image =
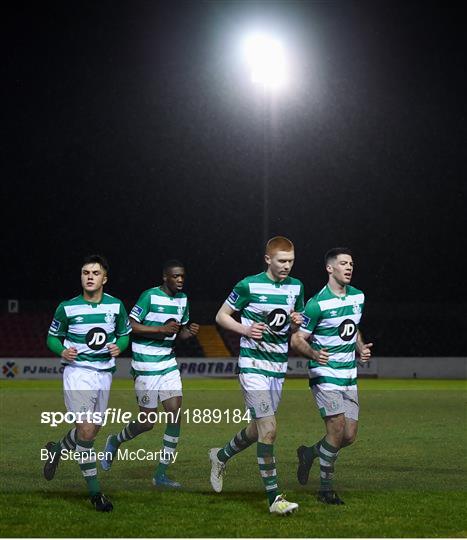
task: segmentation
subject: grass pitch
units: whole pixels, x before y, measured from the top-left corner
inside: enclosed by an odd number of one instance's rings
[[[41,411],[64,411],[61,381],[3,381],[0,385],[1,536],[16,537],[373,537],[467,537],[467,507],[466,454],[467,447],[466,384],[462,381],[419,381],[361,380],[359,384],[361,408],[359,437],[354,445],[342,451],[336,463],[336,489],[347,504],[340,507],[329,507],[316,502],[319,468],[314,464],[308,486],[302,487],[296,481],[296,447],[313,443],[323,436],[323,425],[304,380],[287,380],[278,414],[278,438],[275,446],[280,489],[301,506],[297,513],[287,518],[270,516],[257,467],[255,445],[228,463],[223,494],[211,492],[207,454],[210,447],[223,445],[244,424],[183,424],[177,461],[169,471],[171,477],[183,483],[184,490],[176,493],[156,490],[150,482],[156,464],[149,462],[116,462],[110,472],[99,471],[102,490],[113,501],[115,509],[111,514],[98,514],[87,501],[85,485],[76,462],[61,462],[53,482],[43,480],[39,449],[49,440],[58,440],[69,428],[65,425],[54,428],[40,423]],[[184,408],[244,408],[237,380],[184,380]],[[114,380],[109,406],[136,412],[132,381]],[[160,425],[127,444],[128,449],[159,450],[164,427]],[[97,439],[96,450],[102,450],[107,435],[120,429],[120,424],[103,428]]]

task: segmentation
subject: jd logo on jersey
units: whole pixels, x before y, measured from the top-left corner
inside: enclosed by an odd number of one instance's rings
[[[101,328],[97,327],[91,329],[86,335],[86,343],[89,348],[93,350],[99,350],[103,348],[107,342],[107,335],[106,331]]]
[[[282,309],[275,309],[268,314],[266,321],[270,329],[275,332],[279,332],[283,329],[287,322],[287,312]]]
[[[338,330],[339,335],[343,341],[351,341],[354,336],[357,330],[357,327],[355,323],[350,319],[346,319],[339,325]]]

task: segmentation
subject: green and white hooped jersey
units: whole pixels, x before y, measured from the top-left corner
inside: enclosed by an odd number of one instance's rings
[[[291,311],[303,312],[304,306],[304,288],[302,283],[298,280],[289,276],[280,282],[275,282],[268,277],[266,271],[256,275],[246,277],[236,285],[226,301],[227,305],[241,314],[241,323],[246,326],[250,326],[256,322],[262,322],[267,325],[267,329],[263,334],[263,339],[258,341],[242,336],[240,342],[240,350],[239,363],[240,373],[256,373],[280,378],[284,378],[287,370],[288,354],[288,341],[290,325],[290,315]]]
[[[118,299],[108,294],[104,293],[100,303],[96,303],[85,300],[82,295],[60,303],[54,315],[48,334],[55,337],[64,337],[63,345],[67,348],[74,347],[78,350],[78,356],[72,364],[77,367],[89,368],[102,371],[115,371],[115,359],[111,357],[106,344],[116,342],[118,337],[131,333],[131,326],[123,303]],[[64,359],[62,365],[70,365]]]
[[[354,387],[357,383],[357,367],[355,353],[358,328],[364,305],[364,295],[362,291],[350,286],[346,287],[346,295],[341,297],[334,294],[327,284],[322,290],[308,301],[305,308],[304,319],[300,331],[312,335],[311,347],[316,350],[326,348],[330,354],[328,365],[322,366],[312,360],[308,362],[310,386],[318,384],[325,390],[345,389],[349,387]]]
[[[179,292],[172,296],[167,295],[160,286],[144,291],[129,314],[135,321],[148,326],[162,326],[172,319],[183,325],[187,324],[189,319],[189,308],[186,293]],[[162,375],[178,369],[174,351],[174,343],[177,335],[171,336],[162,336],[158,339],[134,336],[132,343],[132,372],[134,376],[145,375]]]

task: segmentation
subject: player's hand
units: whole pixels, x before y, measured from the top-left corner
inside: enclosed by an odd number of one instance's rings
[[[367,362],[370,360],[371,356],[371,348],[373,345],[373,343],[369,343],[367,344],[363,344],[362,348],[360,352],[360,361],[363,362]]]
[[[63,350],[61,354],[62,357],[69,362],[73,362],[77,357],[78,353],[77,349],[75,347],[71,347]]]
[[[119,356],[121,353],[121,351],[118,346],[114,343],[108,343],[106,345],[111,355],[111,357],[115,358]]]
[[[162,332],[168,336],[171,336],[178,333],[180,329],[181,324],[174,320],[175,321],[170,321],[161,327],[160,327]]]
[[[295,325],[300,327],[303,322],[303,318],[302,314],[294,311],[293,310],[290,314],[290,322]]]
[[[200,325],[196,323],[190,323],[190,324],[187,328],[188,332],[195,336],[198,334],[200,327]]]
[[[318,351],[314,351],[314,360],[321,365],[325,365],[328,363],[330,354],[329,353],[327,348],[324,348]]]
[[[266,329],[266,324],[264,323],[253,323],[251,326],[247,327],[246,336],[255,340],[261,340],[263,336],[263,333]]]

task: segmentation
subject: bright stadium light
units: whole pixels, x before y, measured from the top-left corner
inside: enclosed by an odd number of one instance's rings
[[[261,33],[253,34],[246,38],[244,45],[244,51],[247,63],[250,70],[251,78],[252,82],[256,85],[261,86],[266,90],[275,90],[283,88],[287,83],[288,77],[286,55],[284,47],[280,40],[266,34]]]

